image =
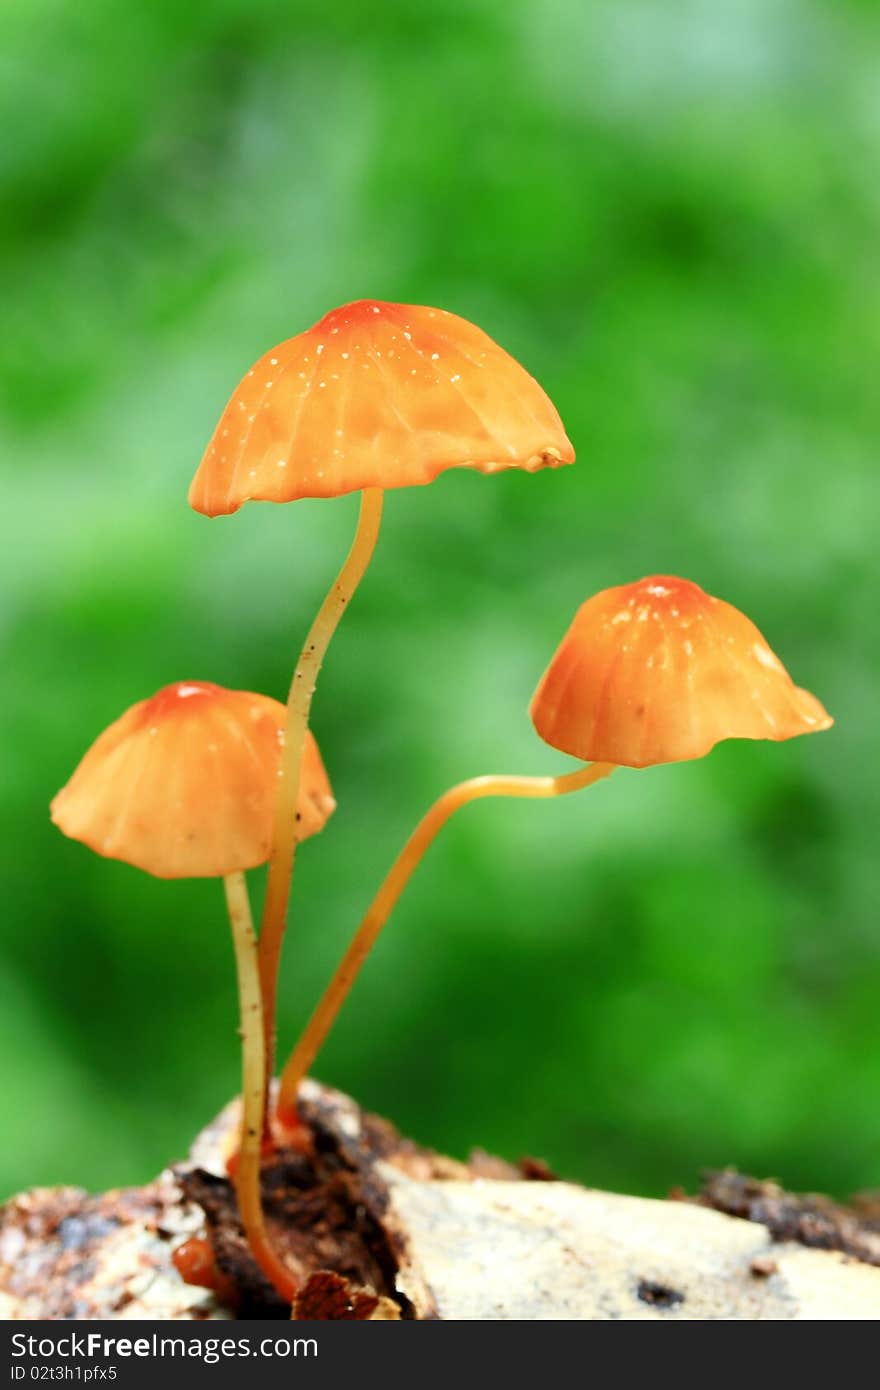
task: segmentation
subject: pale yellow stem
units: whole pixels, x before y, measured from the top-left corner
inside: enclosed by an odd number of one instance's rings
[[[304,742],[308,726],[311,701],[323,658],[344,610],[353,595],[371,559],[380,528],[384,491],[375,488],[362,491],[358,526],[350,552],[317,614],[299,657],[288,696],[286,727],[275,809],[272,848],[259,940],[259,968],[263,1002],[266,1073],[270,1078],[274,1068],[278,968],[285,926],[296,848],[296,819]]]
[[[615,769],[613,764],[594,763],[562,776],[535,777],[490,775],[474,778],[450,788],[435,802],[413,831],[383,882],[282,1073],[277,1111],[281,1123],[295,1123],[298,1085],[308,1072],[364,962],[413,872],[443,825],[460,808],[476,799],[499,796],[534,798],[556,797],[588,786],[608,776]]]
[[[287,1302],[292,1302],[299,1286],[292,1273],[273,1250],[266,1231],[261,1202],[261,1172],[262,1138],[266,1105],[266,1079],[261,996],[257,963],[257,947],[244,873],[234,872],[223,879],[232,932],[238,981],[242,1054],[242,1111],[240,1144],[235,1182],[241,1222],[251,1251],[261,1270]]]

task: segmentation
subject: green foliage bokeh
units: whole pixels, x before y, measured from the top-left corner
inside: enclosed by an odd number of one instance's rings
[[[49,824],[46,805],[95,735],[127,706],[172,679],[203,678],[283,697],[298,644],[353,532],[355,500],[246,509],[211,523],[187,509],[187,484],[227,394],[254,357],[338,303],[365,295],[445,306],[478,322],[537,375],[557,403],[579,454],[576,467],[535,476],[448,474],[431,487],[390,494],[378,556],[334,643],[314,704],[314,723],[340,804],[332,823],[301,853],[282,986],[282,1039],[291,1041],[385,868],[417,816],[448,783],[482,771],[549,772],[565,764],[536,740],[525,713],[530,692],[578,603],[596,589],[657,571],[684,574],[747,611],[792,671],[837,717],[832,733],[785,744],[726,744],[700,763],[630,774],[560,804],[481,803],[461,814],[431,851],[356,989],[316,1070],[424,1142],[461,1155],[474,1143],[510,1156],[537,1151],[562,1172],[592,1184],[655,1193],[722,1162],[839,1193],[879,1181],[880,945],[876,905],[878,510],[878,6],[801,0],[450,0],[437,8],[412,0],[123,6],[115,0],[9,2],[3,9],[0,439],[3,457],[2,634],[4,911],[0,949],[1,1191],[58,1180],[97,1187],[142,1181],[176,1154],[237,1086],[234,980],[220,887],[210,882],[161,883],[64,840]]]

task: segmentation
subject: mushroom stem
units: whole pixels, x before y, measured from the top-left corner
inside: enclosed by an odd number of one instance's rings
[[[368,566],[379,534],[384,492],[379,488],[363,489],[357,528],[352,546],[312,625],[295,668],[287,703],[287,719],[275,808],[271,857],[258,946],[260,981],[262,991],[265,1064],[267,1079],[273,1074],[275,1049],[277,977],[296,849],[296,818],[303,752],[309,718],[310,706],[322,661],[343,612]]]
[[[245,878],[241,871],[224,876],[224,887],[234,946],[238,984],[242,1049],[242,1112],[240,1144],[235,1182],[241,1222],[251,1251],[259,1267],[285,1300],[292,1303],[298,1286],[291,1272],[274,1252],[265,1229],[260,1191],[263,1125],[266,1106],[266,1081],[262,1007],[257,960],[257,947]]]
[[[434,803],[415,828],[386,876],[282,1073],[277,1108],[278,1121],[283,1125],[296,1125],[298,1088],[318,1053],[365,960],[415,869],[441,828],[454,813],[469,802],[486,797],[548,798],[560,796],[588,786],[608,776],[615,768],[615,764],[593,763],[566,775],[541,777],[490,775],[470,779],[450,788]]]

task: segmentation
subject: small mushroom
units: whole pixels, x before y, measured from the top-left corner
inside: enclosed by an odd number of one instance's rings
[[[218,877],[264,864],[269,855],[276,783],[284,738],[285,710],[277,700],[251,692],[230,690],[208,682],[184,681],[165,686],[153,696],[132,706],[97,738],[51,806],[51,819],[68,836],[83,842],[100,855],[124,861],[160,878]],[[295,834],[303,840],[322,829],[335,805],[316,742],[310,733],[305,742],[304,774]]]
[[[830,728],[833,721],[817,699],[794,683],[757,628],[738,610],[686,580],[661,575],[600,592],[582,605],[539,684],[530,709],[535,728],[546,743],[589,764],[568,774],[546,777],[486,776],[463,782],[445,792],[422,818],[389,871],[282,1073],[277,1112],[280,1124],[295,1126],[298,1085],[312,1064],[368,954],[419,861],[450,816],[470,801],[489,796],[554,797],[592,785],[621,766],[637,768],[701,757],[726,738],[781,740]]]
[[[329,642],[370,561],[378,537],[385,489],[427,484],[448,468],[471,468],[488,474],[513,467],[531,471],[573,462],[574,453],[555,408],[537,382],[479,328],[446,310],[362,299],[333,310],[312,327],[263,354],[240,382],[224,411],[191,485],[188,500],[197,511],[212,517],[232,513],[248,500],[281,502],[362,492],[355,541],[307,636],[289,689],[287,727],[259,949],[269,1070],[274,1056],[277,977],[295,855],[292,816],[301,774],[300,762],[314,687]]]
[[[100,735],[51,805],[51,818],[66,836],[82,841],[99,854],[126,862],[160,878],[223,877],[236,961],[241,1019],[243,1089],[241,1144],[236,1183],[242,1223],[256,1261],[281,1293],[292,1301],[297,1281],[271,1248],[264,1226],[260,1196],[261,1141],[266,1107],[264,1038],[256,943],[244,871],[265,862],[269,853],[276,787],[284,738],[285,706],[261,694],[228,690],[210,683],[190,681],[167,685],[151,698],[134,705]],[[310,733],[306,738],[296,834],[300,840],[320,831],[336,806],[317,746]]]
[[[834,722],[817,699],[794,683],[755,625],[740,611],[685,579],[656,576],[602,591],[582,604],[540,683],[530,709],[535,728],[546,743],[577,758],[638,768],[702,757],[719,741],[732,738],[781,740],[826,729]]]

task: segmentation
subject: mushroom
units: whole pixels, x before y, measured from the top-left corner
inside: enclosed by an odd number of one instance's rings
[[[275,793],[284,738],[285,708],[278,701],[250,692],[229,690],[208,682],[185,681],[172,684],[130,708],[98,737],[51,805],[51,818],[65,835],[83,842],[101,855],[127,862],[159,878],[222,877],[234,944],[241,1019],[243,1088],[241,1143],[236,1184],[242,1223],[256,1261],[280,1292],[292,1300],[297,1282],[271,1247],[265,1230],[260,1201],[261,1142],[266,1105],[264,1041],[256,943],[244,871],[266,861],[270,845]],[[309,733],[304,744],[303,771],[295,834],[301,840],[321,830],[335,805],[317,745]]]
[[[732,738],[781,740],[826,729],[834,722],[814,695],[796,686],[755,625],[738,610],[687,580],[660,575],[600,592],[582,605],[540,682],[531,705],[531,718],[540,737],[553,747],[589,764],[572,772],[548,777],[484,776],[460,783],[443,794],[419,822],[389,871],[282,1073],[277,1110],[279,1124],[295,1127],[297,1093],[361,967],[422,856],[451,815],[469,802],[486,796],[556,797],[593,784],[621,766],[639,768],[702,757],[720,740]]]
[[[472,468],[487,474],[514,467],[531,471],[572,462],[575,456],[555,408],[536,381],[478,327],[446,310],[363,299],[332,310],[312,327],[265,353],[239,383],[222,415],[191,486],[188,501],[207,516],[231,514],[248,500],[281,502],[362,492],[355,542],[309,631],[295,670],[288,699],[287,734],[279,784],[267,889],[258,942],[269,1072],[274,1060],[277,977],[295,855],[292,815],[301,775],[300,763],[316,679],[337,623],[367,568],[378,537],[385,489],[427,484],[448,468]]]
[[[731,738],[782,740],[826,729],[834,723],[815,696],[796,686],[755,625],[735,607],[706,593],[695,583],[671,576],[655,576],[600,592],[582,605],[539,685],[531,705],[532,720],[539,735],[549,745],[578,758],[638,768],[702,757],[718,742]]]

